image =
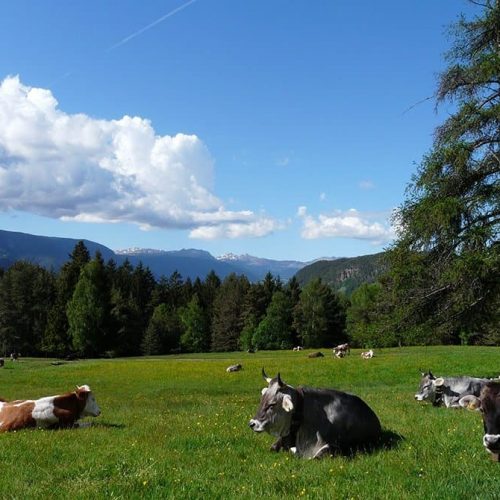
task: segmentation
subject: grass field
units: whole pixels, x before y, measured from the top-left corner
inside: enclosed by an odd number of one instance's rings
[[[492,462],[483,448],[481,418],[477,412],[436,408],[414,400],[420,369],[431,368],[436,375],[500,376],[500,348],[472,347],[429,347],[378,350],[373,360],[362,360],[357,350],[345,359],[334,359],[328,349],[324,359],[308,359],[305,352],[274,352],[209,354],[168,357],[78,361],[56,366],[50,365],[50,360],[24,359],[17,363],[8,362],[0,371],[0,396],[9,399],[42,397],[72,390],[76,384],[90,384],[103,413],[87,428],[52,431],[29,430],[0,434],[0,498],[256,498],[275,499],[279,498],[476,499],[500,498],[500,464]],[[270,376],[280,371],[283,379],[290,384],[337,388],[360,395],[377,413],[384,428],[399,437],[386,447],[370,454],[359,454],[350,458],[340,456],[316,461],[302,460],[284,452],[276,454],[268,450],[274,439],[266,434],[253,434],[247,423],[256,411],[264,382],[259,374],[263,365]],[[243,363],[244,371],[228,374],[224,369],[235,361]]]

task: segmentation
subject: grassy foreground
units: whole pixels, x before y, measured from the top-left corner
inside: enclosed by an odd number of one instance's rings
[[[8,362],[0,371],[0,396],[8,399],[35,398],[64,392],[84,383],[91,385],[103,413],[87,428],[53,431],[29,430],[0,434],[0,498],[267,498],[358,498],[479,499],[500,498],[500,464],[491,462],[481,444],[482,430],[480,415],[475,412],[437,408],[414,401],[420,370],[431,368],[436,375],[500,376],[500,348],[472,347],[428,347],[378,350],[373,360],[362,360],[357,350],[345,359],[334,359],[328,349],[324,359],[307,359],[307,352],[274,352],[214,354],[153,358],[78,361],[56,366],[50,364],[50,360],[24,359],[17,363]],[[377,413],[384,428],[399,437],[386,447],[370,454],[359,454],[351,458],[336,457],[315,461],[302,460],[286,453],[269,452],[273,438],[266,434],[254,435],[246,425],[256,410],[264,382],[259,374],[263,365],[273,377],[279,369],[284,380],[290,384],[337,388],[360,395]],[[227,374],[225,367],[239,361],[244,367],[242,372]]]

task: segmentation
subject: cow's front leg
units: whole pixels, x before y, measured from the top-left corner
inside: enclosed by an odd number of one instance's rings
[[[317,451],[316,452],[312,458],[315,459],[320,459],[324,457],[326,455],[330,455],[331,453],[330,446],[327,444],[325,444]]]
[[[295,445],[295,437],[290,434],[289,435],[280,437],[277,440],[271,447],[270,450],[273,451],[278,452],[282,450],[286,451],[290,450],[291,447]]]

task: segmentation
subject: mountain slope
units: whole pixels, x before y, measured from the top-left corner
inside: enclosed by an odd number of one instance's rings
[[[151,270],[157,279],[162,276],[169,276],[176,271],[185,279],[187,278],[194,279],[198,277],[203,280],[212,270],[222,279],[231,273],[242,274],[246,274],[250,281],[257,281],[258,277],[253,273],[246,273],[244,269],[235,264],[223,262],[218,260],[206,251],[193,249],[187,249],[176,251],[164,251],[145,249],[146,250],[136,249],[132,251],[125,250],[117,252],[117,258],[123,260],[126,258],[135,266],[141,262]]]
[[[300,270],[296,275],[297,280],[303,286],[315,278],[320,278],[335,289],[349,295],[359,286],[364,283],[375,281],[386,269],[386,265],[383,260],[384,252],[380,253],[350,258],[340,258],[328,261],[322,260],[307,266]]]
[[[67,238],[50,237],[33,235],[19,232],[15,232],[0,230],[0,267],[7,268],[15,262],[19,260],[25,260],[42,266],[48,269],[52,268],[59,269],[69,258],[76,244],[79,240]],[[83,240],[92,257],[98,249],[105,260],[116,257],[114,252],[109,248],[89,240]]]

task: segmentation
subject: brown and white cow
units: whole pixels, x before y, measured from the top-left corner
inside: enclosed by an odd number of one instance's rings
[[[483,444],[487,451],[491,454],[491,458],[496,461],[500,461],[500,382],[494,381],[490,381],[483,386],[479,397],[472,395],[468,395],[461,398],[459,404],[463,407],[480,410],[482,414],[484,429]]]
[[[374,357],[374,351],[370,349],[369,351],[363,352],[361,353],[361,357],[364,359],[370,359]]]
[[[17,400],[8,402],[0,400],[0,432],[14,431],[29,427],[46,428],[71,427],[82,417],[89,416],[99,416],[101,412],[93,394],[87,384],[79,387],[74,391],[62,395],[50,396],[35,400]]]

